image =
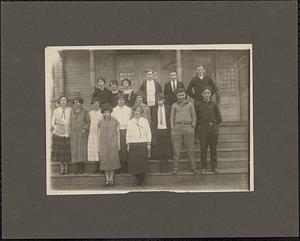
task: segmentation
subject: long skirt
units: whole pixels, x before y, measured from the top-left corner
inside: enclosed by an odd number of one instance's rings
[[[119,154],[121,163],[127,163],[128,161],[128,154],[126,140],[126,131],[128,130],[124,129],[121,129],[120,132],[120,149]]]
[[[90,132],[88,139],[88,161],[99,161],[98,146],[99,136],[98,132],[94,131],[95,132]]]
[[[71,161],[75,163],[76,162],[83,162],[87,161],[87,147],[88,137],[86,134],[82,134],[80,129],[80,131],[74,131],[73,133],[71,132],[70,142],[71,150]]]
[[[51,157],[51,161],[54,162],[71,162],[70,140],[70,138],[68,137],[61,137],[53,134],[52,138]]]
[[[170,130],[166,129],[157,129],[153,132],[155,132],[155,142],[153,143],[153,147],[151,153],[151,157],[154,158],[167,160],[171,158],[172,156],[172,150],[171,137]]]
[[[147,148],[147,143],[130,143],[129,155],[128,164],[128,172],[133,174],[137,174],[146,173],[149,171],[148,157]]]

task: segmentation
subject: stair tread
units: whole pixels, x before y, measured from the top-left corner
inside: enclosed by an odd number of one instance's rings
[[[248,173],[248,169],[246,168],[227,168],[225,169],[221,169],[219,174],[215,174],[211,172],[207,172],[206,174],[198,174],[201,175],[218,175],[227,174],[244,173]],[[106,175],[104,174],[86,174],[88,173],[80,174],[74,174],[70,173],[72,174],[59,175],[61,174],[54,174],[50,176],[53,177],[57,177],[61,178],[72,177],[103,177]],[[174,175],[171,173],[147,173],[146,176],[179,176],[192,175],[196,175],[191,172],[182,171],[184,172],[182,172],[179,170],[176,175]],[[133,174],[116,174],[116,177],[129,177],[134,176]]]
[[[114,187],[110,187],[106,188],[100,185],[90,186],[89,188],[85,188],[84,191],[79,189],[78,190],[74,189],[64,190],[55,190],[55,194],[61,194],[59,193],[66,194],[99,194],[99,191],[104,194],[115,193],[141,192],[211,192],[242,191],[249,191],[247,184],[238,184],[240,183],[235,184],[229,183],[231,184],[216,184],[212,183],[206,184],[199,183],[191,184],[192,183],[186,184],[175,184],[171,185],[167,184],[162,185],[152,184],[147,184],[143,187],[137,186],[130,184],[120,184],[116,183]]]
[[[218,158],[218,162],[248,162],[249,160],[249,158],[247,157],[239,157],[235,158],[227,157],[221,157],[223,158]],[[159,161],[160,160],[152,159],[148,161],[150,162],[148,163],[158,163]],[[179,159],[179,162],[189,162],[189,160],[187,159]],[[57,162],[51,162],[51,165],[58,165],[61,163]],[[195,161],[198,162],[201,160],[199,158],[195,158]],[[172,157],[168,162],[171,163],[173,163]],[[85,162],[88,163],[96,163],[92,161],[90,162]],[[209,156],[207,160],[210,161],[210,160]],[[71,163],[69,164],[73,164],[75,163]]]
[[[238,157],[234,158],[230,157],[221,157],[223,158],[218,158],[218,163],[219,161],[224,162],[222,161],[231,162],[245,162],[249,161],[249,158],[247,157]],[[148,161],[151,163],[155,163],[160,161],[156,159],[152,159]],[[190,160],[184,158],[182,158],[178,160],[180,161],[178,162],[185,162]],[[51,162],[51,165],[58,165],[61,163],[59,162]],[[200,161],[200,159],[199,158],[195,158],[195,162]],[[173,161],[173,160],[172,158],[167,162],[172,163]],[[93,161],[89,162],[84,162],[87,163],[96,163]],[[207,160],[210,161],[210,159],[208,156]],[[76,164],[72,162],[71,162],[70,164]]]
[[[247,151],[250,149],[246,147],[238,147],[236,148],[218,148],[217,151]],[[184,148],[180,150],[182,152],[187,150],[188,149]],[[200,151],[200,148],[194,148],[195,151]]]
[[[226,140],[222,139],[217,141],[219,142],[217,143],[225,143],[240,142],[248,142],[248,139],[232,139]],[[196,144],[201,144],[199,143],[198,143]]]

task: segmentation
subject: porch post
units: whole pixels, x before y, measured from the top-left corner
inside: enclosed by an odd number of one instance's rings
[[[56,97],[64,95],[64,74],[63,67],[64,69],[63,62],[63,51],[58,51],[58,58],[56,63],[55,74],[55,79],[57,78],[59,84],[58,95]]]
[[[181,55],[181,50],[176,50],[176,59],[177,73],[177,77],[179,81],[182,81],[182,70]]]
[[[91,93],[93,93],[96,85],[96,80],[95,63],[95,55],[94,50],[90,50],[90,81]]]

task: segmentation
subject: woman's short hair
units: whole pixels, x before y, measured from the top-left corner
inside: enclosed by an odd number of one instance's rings
[[[157,100],[164,100],[165,99],[165,95],[163,93],[159,93],[157,96]]]
[[[100,104],[100,101],[98,97],[93,97],[91,101],[91,104],[93,104],[93,103],[98,101]]]
[[[118,93],[116,96],[116,100],[123,99],[125,100],[125,95],[122,93]]]
[[[140,109],[140,113],[143,113],[144,111],[144,109],[141,105],[135,104],[132,106],[132,111],[134,112],[135,111],[139,108]]]
[[[205,90],[210,90],[208,91],[212,92],[212,88],[210,86],[206,86],[202,88],[201,91],[201,95],[204,91]]]
[[[179,93],[186,93],[185,89],[183,88],[178,88],[176,91],[176,95]]]
[[[101,79],[104,83],[106,83],[106,79],[103,77],[98,77],[96,82],[98,83]]]
[[[124,86],[123,82],[126,81],[128,82],[129,86],[131,86],[131,80],[127,78],[126,78],[121,81],[121,85]]]
[[[83,104],[84,101],[83,98],[79,97],[81,96],[76,96],[73,100],[73,104],[74,104],[76,100],[80,103]]]
[[[136,98],[140,96],[140,97],[144,98],[145,97],[145,93],[142,91],[136,91],[138,92],[134,93],[134,98],[136,101]]]
[[[111,80],[109,85],[112,86],[113,84],[117,86],[118,86],[118,81],[116,80]]]
[[[69,100],[67,96],[62,95],[62,97],[61,95],[58,99],[58,103],[60,103],[60,101],[62,98],[66,98],[67,104],[69,101]]]
[[[111,105],[107,103],[106,103],[102,106],[101,111],[102,115],[104,112],[109,111],[111,114],[113,110],[113,109]]]

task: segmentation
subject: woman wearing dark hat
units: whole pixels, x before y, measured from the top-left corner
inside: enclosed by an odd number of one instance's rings
[[[97,98],[93,98],[91,104],[93,105],[93,109],[89,112],[90,124],[89,134],[88,141],[88,161],[92,161],[97,162],[99,163],[98,146],[98,144],[100,132],[98,125],[103,116],[101,112],[100,106],[100,102]],[[99,170],[99,166],[96,171],[97,173]]]
[[[99,153],[101,162],[100,163],[100,170],[104,170],[106,179],[104,186],[110,186],[114,185],[114,174],[115,170],[120,168],[121,166],[119,158],[120,143],[119,132],[119,122],[115,118],[111,116],[112,111],[112,107],[108,104],[104,104],[101,110],[103,115],[103,119],[99,123],[100,132],[99,145]]]
[[[152,137],[150,127],[148,121],[144,118],[140,116],[143,111],[143,107],[139,105],[134,105],[132,108],[134,114],[134,118],[129,121],[127,126],[126,139],[127,149],[129,153],[128,166],[128,172],[136,175],[138,183],[136,184],[143,186],[145,185],[145,175],[149,168],[148,161],[148,157],[150,153],[151,143],[151,139]]]
[[[53,134],[52,138],[51,159],[52,162],[60,162],[60,174],[68,174],[68,164],[71,160],[70,145],[70,116],[71,108],[67,106],[68,100],[66,96],[60,96],[59,99],[59,107],[55,109],[52,117],[51,126],[51,130]]]
[[[87,159],[87,146],[89,129],[90,121],[89,115],[87,110],[82,107],[83,101],[82,97],[75,97],[73,101],[74,107],[72,111],[71,110],[70,125],[71,131],[70,135],[71,151],[72,162],[76,163],[76,173],[84,173],[84,163]]]
[[[113,108],[117,106],[117,95],[122,92],[119,90],[118,89],[118,81],[114,80],[111,80],[109,85],[110,85],[111,90],[110,99],[110,104]]]
[[[111,92],[105,87],[106,79],[103,77],[99,77],[97,80],[97,85],[92,97],[92,98],[96,98],[99,99],[101,107],[102,105],[106,103],[110,103],[111,97]]]
[[[123,88],[122,92],[123,92],[125,99],[125,104],[131,108],[134,103],[134,98],[135,98],[133,89],[131,87],[131,82],[130,80],[126,78],[121,81],[121,84]]]

